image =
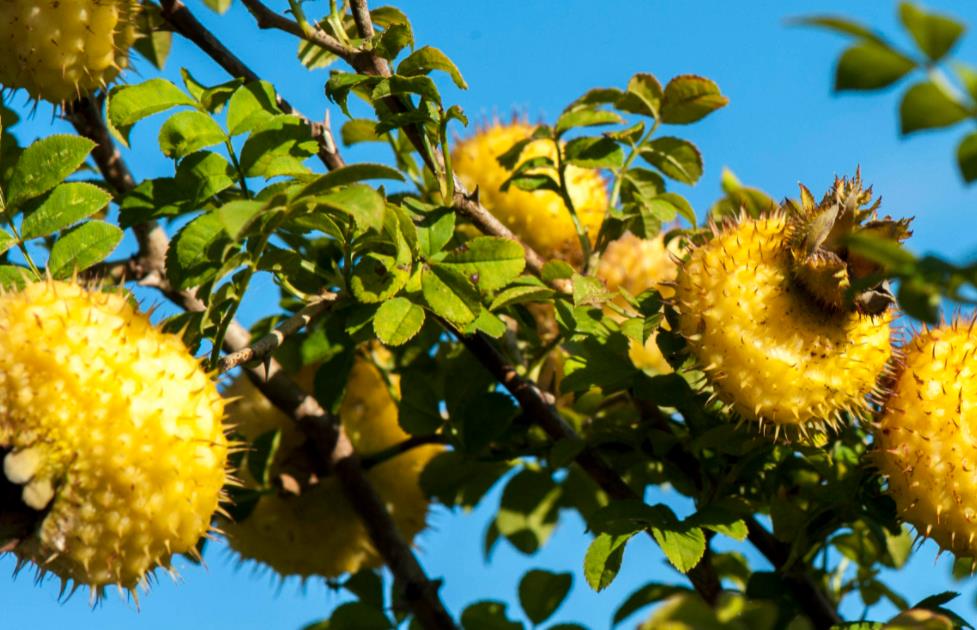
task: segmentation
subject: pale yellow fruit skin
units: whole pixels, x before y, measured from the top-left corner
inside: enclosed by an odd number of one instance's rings
[[[370,541],[366,529],[334,477],[326,477],[297,495],[283,491],[261,497],[252,513],[239,523],[229,522],[224,527],[230,546],[243,557],[264,563],[282,575],[332,577],[383,564]],[[341,421],[357,453],[366,456],[380,452],[406,439],[408,435],[399,427],[397,407],[377,369],[365,359],[357,359],[351,372],[340,412]],[[426,526],[428,502],[419,485],[419,477],[427,463],[443,449],[438,445],[424,445],[407,451],[368,469],[367,478],[385,504],[403,537],[410,540]],[[251,440],[270,430],[281,429],[281,445],[272,468],[273,475],[303,456],[304,438],[292,420],[273,407],[247,380],[239,378],[224,394],[243,398],[230,404],[229,411],[238,431]],[[247,484],[252,483],[246,474],[241,474]]]
[[[452,153],[452,165],[461,182],[470,190],[478,189],[480,202],[521,239],[545,259],[557,258],[576,264],[582,261],[582,252],[572,219],[560,195],[551,191],[523,191],[512,185],[505,193],[499,189],[512,173],[501,166],[496,158],[507,151],[517,142],[530,136],[535,128],[525,123],[515,122],[507,125],[494,124],[457,144]],[[605,183],[598,170],[568,166],[566,173],[568,190],[578,216],[593,243],[608,207]],[[556,161],[556,148],[550,140],[537,140],[526,146],[518,163],[533,157],[547,156]],[[551,173],[556,180],[556,172],[552,169]]]
[[[922,332],[902,349],[901,365],[875,431],[874,461],[888,480],[889,491],[903,517],[922,534],[932,537],[940,546],[962,557],[977,557],[977,477],[974,473],[977,462],[977,335],[971,321],[957,323]]]
[[[874,318],[853,313],[829,313],[818,307],[791,281],[785,237],[787,222],[784,216],[775,214],[756,219],[742,217],[738,223],[719,229],[712,239],[694,249],[679,270],[674,301],[679,314],[680,331],[709,379],[719,399],[729,404],[739,417],[773,425],[774,430],[820,428],[838,423],[842,411],[860,415],[868,411],[866,398],[872,391],[890,356],[890,313]]]
[[[135,39],[134,16],[138,6],[133,0],[4,0],[0,5],[0,85],[10,88],[24,88],[34,99],[42,99],[58,104],[67,102],[105,86],[116,78],[121,69],[128,65],[128,51]]]
[[[222,423],[224,402],[213,382],[177,336],[161,332],[122,295],[96,292],[72,283],[48,281],[29,285],[23,292],[0,294],[0,447],[12,450],[5,460],[5,474],[23,477],[25,496],[50,482],[54,492],[37,533],[13,549],[20,560],[35,562],[41,569],[99,592],[102,585],[113,584],[132,589],[156,566],[168,567],[170,554],[191,551],[208,530],[225,482],[228,444]]]
[[[623,288],[634,297],[648,289],[657,289],[665,299],[674,294],[670,283],[675,279],[677,267],[673,259],[674,253],[665,245],[663,233],[651,239],[642,239],[629,232],[609,244],[602,255],[596,273],[611,292]],[[629,341],[629,358],[638,369],[659,373],[671,373],[671,368],[659,349],[654,334],[643,345],[633,340]],[[616,301],[622,308],[627,304],[622,298]]]

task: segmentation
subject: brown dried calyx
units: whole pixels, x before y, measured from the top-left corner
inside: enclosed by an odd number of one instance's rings
[[[797,283],[821,305],[832,311],[854,311],[869,315],[877,315],[886,311],[895,300],[882,276],[883,266],[850,250],[848,245],[852,237],[865,236],[900,243],[911,235],[909,228],[911,219],[878,218],[877,213],[881,198],[872,203],[872,188],[863,189],[859,170],[853,178],[836,178],[833,186],[817,205],[808,189],[802,183],[800,205],[789,199],[784,204],[789,216],[791,273]]]

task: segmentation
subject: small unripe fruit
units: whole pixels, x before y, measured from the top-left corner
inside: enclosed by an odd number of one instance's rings
[[[498,163],[497,158],[518,142],[531,136],[534,126],[516,122],[508,125],[494,124],[458,144],[452,153],[452,162],[455,173],[466,187],[473,190],[477,187],[480,201],[490,212],[545,259],[558,258],[577,264],[582,261],[582,252],[572,219],[560,195],[552,191],[523,191],[512,185],[505,193],[499,189],[513,173]],[[568,166],[566,171],[567,189],[579,219],[593,242],[609,205],[604,182],[598,170]],[[533,157],[548,157],[556,161],[556,148],[551,140],[536,140],[527,145],[520,156],[519,163]],[[556,169],[549,169],[550,174],[557,180]]]
[[[674,304],[679,314],[679,330],[721,401],[726,402],[739,417],[763,424],[771,423],[776,433],[786,428],[799,433],[835,425],[845,412],[862,416],[868,411],[867,396],[875,390],[877,376],[883,371],[890,356],[890,313],[871,316],[852,311],[826,311],[792,279],[788,242],[788,217],[779,211],[756,219],[744,217],[734,224],[715,229],[712,239],[696,247],[679,269]]]
[[[677,269],[672,253],[665,243],[663,233],[651,239],[642,239],[631,233],[626,234],[608,245],[601,258],[595,274],[604,281],[609,290],[616,291],[622,288],[634,296],[650,289],[656,289],[665,298],[672,296],[674,292],[670,284],[675,278]],[[629,345],[629,357],[637,368],[660,373],[670,372],[671,368],[658,348],[655,335],[650,335],[643,345],[631,339]],[[625,306],[621,299],[618,304]]]
[[[931,537],[943,548],[961,557],[977,558],[977,480],[974,473],[977,463],[977,334],[972,320],[923,331],[904,347],[892,388],[876,427],[874,461],[888,480],[889,491],[903,518],[914,526],[920,534]]]
[[[34,98],[60,104],[88,94],[110,83],[128,63],[128,52],[135,38],[135,14],[139,6],[131,0],[46,0],[41,2],[24,0],[6,0],[0,3],[0,85],[9,88],[23,88]]]
[[[39,524],[31,535],[12,549],[21,563],[34,562],[41,573],[51,572],[66,582],[89,586],[96,597],[110,583],[131,590],[158,566],[168,567],[172,553],[196,552],[195,545],[208,531],[225,482],[228,444],[222,423],[224,402],[213,382],[177,336],[160,332],[145,315],[135,311],[124,295],[94,291],[72,283],[48,281],[29,285],[21,292],[0,294],[0,445],[6,482],[22,486],[22,502],[37,512]]]
[[[259,497],[252,512],[238,522],[228,522],[224,527],[230,546],[244,558],[264,563],[283,576],[335,576],[382,564],[357,513],[345,496],[336,477],[317,478],[304,436],[292,420],[272,406],[246,378],[239,378],[224,394],[229,397],[241,397],[229,405],[229,411],[238,431],[251,441],[270,431],[280,430],[280,444],[270,470],[272,479],[286,479],[290,482]],[[354,448],[362,458],[377,454],[405,440],[409,436],[399,427],[397,406],[377,368],[364,359],[357,359],[350,374],[340,413],[342,424]],[[442,450],[438,445],[423,445],[396,455],[369,468],[365,475],[384,503],[404,538],[410,540],[426,526],[428,501],[419,484],[419,477],[427,463]],[[255,480],[243,469],[240,474],[247,487],[256,488]]]

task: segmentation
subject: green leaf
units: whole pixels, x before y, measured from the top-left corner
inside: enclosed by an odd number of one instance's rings
[[[178,183],[175,178],[158,178],[144,180],[135,188],[125,195],[120,205],[120,226],[125,228],[157,218],[167,216],[174,216],[186,211],[186,205],[188,201],[186,194],[188,186]]]
[[[341,128],[341,138],[344,145],[349,146],[365,142],[383,142],[385,139],[376,133],[376,121],[369,119],[352,119],[345,122]]]
[[[158,6],[151,4],[141,6],[135,17],[137,31],[140,35],[133,44],[134,48],[156,68],[162,71],[170,51],[172,40],[172,33],[164,28],[165,21]]]
[[[13,169],[6,192],[8,207],[15,207],[27,200],[38,196],[53,188],[74,172],[82,165],[95,144],[91,140],[78,136],[57,134],[37,140],[24,150]]]
[[[921,130],[946,127],[956,124],[967,118],[969,113],[966,107],[960,103],[948,92],[938,84],[931,81],[925,81],[911,86],[904,95],[900,105],[901,134],[907,134]]]
[[[425,319],[424,309],[403,297],[396,297],[388,301],[382,303],[375,315],[373,322],[374,331],[382,343],[391,346],[399,346],[409,341],[420,331]]]
[[[512,305],[531,302],[541,302],[546,301],[553,297],[554,293],[551,289],[540,286],[533,286],[520,285],[510,287],[496,295],[489,309],[495,311]]]
[[[0,254],[4,253],[17,243],[17,239],[15,238],[4,230],[0,229]]]
[[[330,189],[367,180],[382,179],[404,181],[403,175],[397,170],[383,164],[363,163],[357,163],[338,168],[318,177],[305,186],[296,196],[314,195]]]
[[[977,68],[962,62],[953,62],[952,66],[960,82],[970,96],[972,100],[977,101]]]
[[[424,298],[432,312],[457,326],[464,326],[476,319],[481,308],[477,289],[464,275],[452,268],[439,265],[425,266],[421,272],[421,287]]]
[[[371,99],[378,100],[394,95],[405,94],[416,94],[429,101],[436,104],[440,103],[440,95],[434,82],[428,76],[418,76],[408,77],[397,75],[393,75],[388,78],[380,80],[374,87],[371,93]]]
[[[620,569],[626,544],[632,535],[617,536],[606,534],[600,534],[594,538],[587,551],[584,562],[584,574],[587,581],[593,590],[600,592],[609,586],[615,579]]]
[[[456,215],[453,209],[447,208],[422,209],[408,204],[409,208],[415,216],[420,216],[420,220],[415,220],[415,227],[418,239],[418,245],[421,255],[426,258],[430,258],[440,252],[448,243],[454,234]]]
[[[686,573],[694,567],[701,559],[704,554],[706,546],[706,541],[702,530],[696,527],[689,527],[677,523],[673,524],[668,524],[662,527],[652,527],[652,532],[655,539],[659,544],[669,561],[682,573]]]
[[[674,137],[663,137],[651,141],[640,149],[640,154],[643,159],[660,170],[665,175],[682,183],[693,184],[701,177],[703,170],[703,164],[701,155],[697,148],[690,142]]]
[[[162,126],[159,133],[159,146],[164,155],[173,158],[181,158],[203,148],[223,143],[227,140],[227,136],[217,123],[208,115],[195,110],[178,112],[169,118]]]
[[[701,508],[692,516],[684,521],[686,525],[704,528],[724,535],[741,542],[746,539],[748,533],[746,523],[739,515],[721,505],[713,504]]]
[[[328,630],[391,630],[395,627],[382,610],[368,604],[358,601],[341,604],[333,611],[327,626]]]
[[[666,187],[664,179],[657,172],[640,167],[634,167],[622,173],[621,198],[626,202],[634,202],[644,198],[651,199],[665,192]]]
[[[217,13],[222,14],[226,12],[231,5],[232,0],[203,0],[204,4],[209,8]]]
[[[677,212],[679,214],[694,226],[696,223],[696,218],[694,210],[689,202],[683,197],[675,193],[663,193],[650,199],[642,201],[654,214],[662,220],[662,223],[666,223],[674,219]]]
[[[412,30],[409,24],[393,24],[384,30],[375,49],[377,54],[391,61],[398,56],[403,49],[409,46],[413,47],[414,43],[414,39]]]
[[[965,182],[970,183],[977,181],[977,132],[973,132],[964,137],[957,148],[957,161],[960,172]]]
[[[612,124],[623,124],[624,120],[621,116],[614,112],[588,107],[582,108],[578,107],[564,112],[558,119],[554,128],[557,138],[569,130],[575,128],[607,125]]]
[[[851,90],[874,90],[883,88],[894,83],[916,67],[915,62],[911,59],[894,50],[884,43],[871,41],[863,41],[846,49],[839,59],[836,71],[834,88],[838,91]]]
[[[626,600],[615,611],[612,622],[616,626],[636,612],[648,605],[665,599],[679,593],[686,593],[690,590],[684,587],[651,582],[645,585],[630,594]]]
[[[355,222],[359,230],[363,232],[370,230],[382,231],[386,206],[383,195],[368,185],[360,184],[354,184],[340,189],[317,195],[313,199],[315,203],[341,212],[350,216]]]
[[[212,113],[220,112],[233,94],[243,83],[243,79],[235,78],[215,86],[207,87],[197,82],[187,69],[181,67],[181,72],[185,85],[192,96],[199,101],[204,108]]]
[[[528,554],[534,553],[547,541],[556,525],[561,489],[552,479],[549,473],[537,470],[524,469],[509,480],[504,490],[495,522],[500,533],[521,552]]]
[[[19,290],[24,288],[28,283],[36,280],[30,270],[26,268],[18,266],[6,264],[0,264],[0,288],[7,290]]]
[[[574,268],[564,261],[556,260],[550,260],[545,263],[542,270],[541,277],[543,281],[548,283],[557,280],[566,280],[572,278],[575,272]]]
[[[217,213],[206,213],[196,218],[181,229],[174,237],[167,251],[166,265],[167,275],[176,289],[192,288],[215,277],[223,259],[224,249],[230,242],[225,232],[223,223]]]
[[[89,221],[66,233],[56,241],[51,251],[47,267],[49,273],[56,278],[66,278],[103,260],[115,250],[122,238],[123,232],[118,227],[101,221]]]
[[[374,85],[380,80],[375,76],[356,74],[345,72],[333,71],[325,87],[325,91],[328,98],[332,101],[338,104],[346,115],[351,117],[347,102],[350,91],[355,89],[360,90]]]
[[[666,85],[661,106],[661,121],[670,124],[688,124],[698,121],[714,111],[723,107],[728,104],[728,98],[722,95],[717,85],[709,79],[695,75],[681,75],[674,78]]]
[[[399,261],[396,257],[380,252],[370,252],[361,258],[354,267],[353,274],[350,285],[354,295],[360,302],[371,304],[379,303],[389,299],[396,295],[408,283],[410,266],[409,262]]]
[[[461,623],[463,630],[523,630],[523,624],[511,620],[507,617],[505,604],[497,601],[482,601],[470,605],[464,610],[461,616]]]
[[[321,47],[314,43],[302,39],[298,41],[297,53],[297,57],[302,65],[311,70],[325,68],[331,65],[339,59],[337,55]]]
[[[173,182],[175,187],[184,195],[189,209],[196,209],[207,202],[210,198],[235,185],[235,173],[233,168],[227,160],[220,154],[208,151],[198,151],[187,156],[179,162]]]
[[[564,158],[567,163],[584,168],[606,168],[610,169],[622,167],[625,158],[622,147],[616,142],[606,137],[581,137],[571,140],[564,148]]]
[[[308,173],[309,169],[304,164],[305,160],[316,153],[318,146],[317,142],[311,137],[309,127],[300,119],[292,115],[281,115],[267,118],[256,124],[255,129],[242,147],[240,158],[241,167],[247,177],[259,177],[270,178],[281,175],[299,175]]]
[[[632,113],[651,117],[657,119],[660,111],[663,94],[661,86],[657,79],[651,74],[637,73],[629,81],[626,93],[616,101],[615,106],[620,110]]]
[[[525,252],[520,244],[505,238],[482,236],[469,240],[451,252],[441,261],[440,266],[450,268],[467,278],[483,292],[493,292],[507,285],[521,273],[525,267]]]
[[[24,240],[48,236],[85,218],[106,207],[111,200],[111,195],[99,187],[86,183],[72,182],[59,185],[44,196],[36,198],[25,207],[21,235]]]
[[[242,232],[265,207],[263,202],[251,200],[234,200],[223,205],[215,211],[226,233],[234,240],[238,240]]]
[[[533,624],[539,624],[550,618],[563,602],[571,588],[573,576],[570,572],[556,573],[545,570],[535,569],[526,572],[521,578],[518,588],[520,604],[527,616]]]
[[[468,87],[456,65],[439,49],[429,46],[425,46],[416,50],[401,62],[397,68],[397,75],[410,76],[426,74],[433,70],[440,70],[448,73],[457,87],[461,89],[467,89]]]
[[[494,462],[478,461],[454,451],[447,451],[439,454],[431,461],[421,474],[420,481],[421,486],[427,496],[438,500],[448,506],[474,507],[500,477],[508,471],[510,466],[504,462]]]
[[[815,16],[792,20],[792,23],[803,25],[817,26],[843,34],[855,36],[855,37],[881,43],[882,40],[875,33],[865,26],[844,18],[829,16]]]
[[[272,464],[280,446],[282,434],[280,429],[273,429],[258,436],[250,445],[247,455],[247,466],[249,474],[261,486],[267,486],[271,481],[271,472]]]
[[[602,281],[596,277],[590,276],[585,276],[575,273],[573,276],[573,301],[576,306],[589,305],[599,306],[612,296],[611,295]]]
[[[271,119],[283,113],[277,104],[274,87],[270,83],[263,81],[259,81],[246,84],[235,90],[228,103],[227,120],[227,127],[231,136],[235,136],[255,129]]]
[[[142,119],[178,106],[194,106],[194,101],[174,84],[166,79],[154,78],[139,84],[115,86],[109,92],[107,111],[108,122],[118,139],[127,147],[130,129]]]
[[[899,11],[900,19],[922,52],[932,61],[937,61],[944,57],[954,45],[966,29],[962,24],[946,16],[926,11],[913,3],[904,1],[900,4]]]
[[[452,423],[460,423],[462,447],[469,453],[481,453],[495,440],[504,435],[514,419],[519,413],[519,408],[515,405],[511,396],[498,392],[484,392],[465,402],[462,411],[452,414]]]

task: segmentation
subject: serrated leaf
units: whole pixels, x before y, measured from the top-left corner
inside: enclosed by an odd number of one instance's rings
[[[521,244],[505,238],[482,236],[470,240],[451,252],[441,261],[440,266],[451,268],[467,278],[482,291],[491,292],[506,286],[521,273],[525,267],[525,254]]]
[[[563,602],[570,590],[573,578],[572,574],[568,572],[556,573],[544,570],[535,569],[526,572],[520,580],[518,588],[519,601],[526,615],[533,624],[539,624],[551,617]]]
[[[103,260],[115,250],[122,238],[123,232],[118,227],[101,221],[93,220],[82,224],[61,236],[52,247],[47,266],[48,272],[55,278],[66,278]]]
[[[669,526],[659,527],[652,526],[653,536],[660,546],[671,564],[682,573],[686,573],[694,567],[701,559],[704,554],[706,546],[705,536],[700,528],[687,526],[679,524],[673,528]]]
[[[556,123],[554,129],[555,133],[560,136],[565,132],[571,129],[576,128],[607,125],[612,124],[622,124],[624,121],[622,117],[615,112],[587,107],[583,108],[572,109],[561,114]]]
[[[977,132],[973,132],[964,137],[959,144],[957,148],[957,161],[959,170],[965,182],[970,183],[977,181]]]
[[[167,251],[166,268],[168,277],[175,287],[181,289],[194,287],[216,276],[223,258],[224,248],[230,243],[219,216],[215,213],[206,213],[196,218],[181,229],[174,237]]]
[[[125,228],[157,218],[165,216],[174,216],[186,211],[185,205],[189,201],[186,197],[186,187],[178,183],[175,178],[158,178],[144,180],[135,188],[127,193],[120,204],[120,214],[119,218],[120,226]]]
[[[425,319],[424,309],[403,297],[396,297],[381,304],[375,315],[373,322],[374,331],[381,342],[387,345],[394,346],[402,345],[411,339],[420,331]]]
[[[401,51],[408,46],[413,47],[414,43],[413,33],[409,24],[393,24],[384,30],[375,49],[377,54],[391,61],[398,56]]]
[[[579,137],[568,142],[564,148],[564,156],[565,162],[583,168],[593,168],[597,169],[604,168],[610,169],[622,167],[625,159],[622,147],[615,141],[605,137]]]
[[[906,134],[921,130],[940,128],[951,126],[966,119],[969,115],[968,109],[954,98],[949,92],[939,85],[931,81],[925,81],[911,86],[904,95],[900,105],[900,113],[901,133]]]
[[[451,268],[438,265],[424,267],[421,272],[421,285],[423,297],[431,310],[437,315],[457,326],[463,326],[475,320],[480,310],[479,294],[476,288],[463,274]]]
[[[259,81],[246,84],[236,89],[228,101],[227,120],[227,126],[230,135],[234,136],[254,130],[267,121],[283,113],[277,104],[274,87],[270,83],[263,81]]]
[[[215,211],[226,233],[233,239],[237,240],[246,226],[258,215],[265,206],[263,202],[248,200],[234,200],[223,205]]]
[[[178,106],[194,106],[194,101],[174,84],[166,79],[154,78],[138,84],[116,86],[111,89],[108,97],[107,116],[110,127],[116,131],[116,135],[127,147],[130,129],[142,119]]]
[[[378,231],[383,228],[386,203],[382,195],[370,186],[362,184],[354,184],[340,189],[317,195],[313,199],[315,203],[344,213],[353,218],[359,230],[365,232],[372,229]]]
[[[899,10],[900,19],[922,52],[932,61],[938,61],[945,56],[954,45],[966,29],[962,24],[946,16],[927,11],[912,3],[905,2],[900,3]]]
[[[227,160],[220,154],[208,151],[199,151],[191,154],[182,159],[178,165],[173,180],[174,185],[185,197],[190,210],[204,204],[207,200],[221,192],[235,185],[235,173],[233,168]]]
[[[178,112],[169,118],[162,126],[159,133],[159,146],[164,155],[171,158],[181,158],[206,147],[224,143],[228,138],[219,125],[208,115],[195,110]]]
[[[468,87],[456,65],[439,49],[429,46],[425,46],[416,50],[402,61],[397,68],[397,75],[410,76],[426,74],[433,70],[439,70],[447,73],[458,88],[467,89]]]
[[[304,187],[296,196],[315,195],[330,189],[367,180],[383,179],[388,180],[404,181],[404,177],[398,170],[382,164],[366,163],[358,163],[341,167],[317,177]]]
[[[630,535],[617,536],[605,534],[600,534],[594,538],[587,551],[584,562],[584,574],[588,583],[594,591],[599,592],[608,587],[615,579],[620,569],[626,544],[631,537]]]
[[[12,171],[6,193],[7,197],[6,202],[9,207],[15,207],[52,189],[75,171],[82,165],[95,144],[91,140],[78,136],[57,134],[37,140],[23,151]]]
[[[418,239],[418,247],[422,256],[429,258],[439,253],[450,241],[454,234],[456,215],[454,210],[450,208],[433,208],[419,215],[420,219],[415,221],[415,227]],[[410,209],[418,216],[417,211],[412,208]]]
[[[550,299],[554,296],[554,291],[548,288],[539,286],[513,286],[508,288],[496,295],[489,309],[495,311],[512,305],[531,302],[542,302]]]
[[[440,94],[433,80],[426,76],[416,76],[408,77],[397,75],[393,75],[377,82],[371,93],[371,99],[375,101],[394,95],[407,94],[416,94],[429,101],[436,104],[440,104]]]
[[[896,82],[916,67],[913,60],[894,50],[885,43],[873,41],[862,41],[846,49],[839,59],[836,70],[834,89],[838,91],[849,90],[872,90],[884,88]]]
[[[94,185],[80,182],[71,182],[59,185],[45,195],[37,198],[25,207],[21,235],[24,240],[48,236],[94,214],[108,205],[112,198],[109,193]]]
[[[315,154],[318,149],[318,143],[311,137],[309,127],[300,119],[292,115],[280,115],[263,119],[254,129],[242,148],[240,158],[241,167],[247,177],[259,177],[270,178],[281,175],[296,175],[305,174],[310,171],[304,164],[305,160]]]
[[[548,283],[553,281],[570,279],[574,275],[575,271],[573,267],[564,261],[556,260],[550,260],[545,263],[542,269],[541,276],[544,282]]]
[[[701,177],[703,170],[703,164],[701,155],[695,145],[687,141],[673,137],[663,137],[651,141],[640,149],[640,154],[643,159],[660,170],[663,174],[682,183],[693,184]]]
[[[687,124],[698,121],[714,111],[723,107],[728,104],[728,99],[722,95],[717,85],[712,81],[704,77],[693,75],[681,75],[674,78],[666,85],[660,111],[662,122],[670,124]]]
[[[663,93],[660,83],[653,75],[644,73],[637,73],[629,81],[626,92],[617,100],[615,106],[622,111],[648,116],[657,119],[659,115]]]
[[[198,82],[187,69],[181,67],[181,74],[188,92],[206,109],[212,113],[220,112],[233,94],[245,81],[240,78],[235,78],[223,83],[209,87]]]

